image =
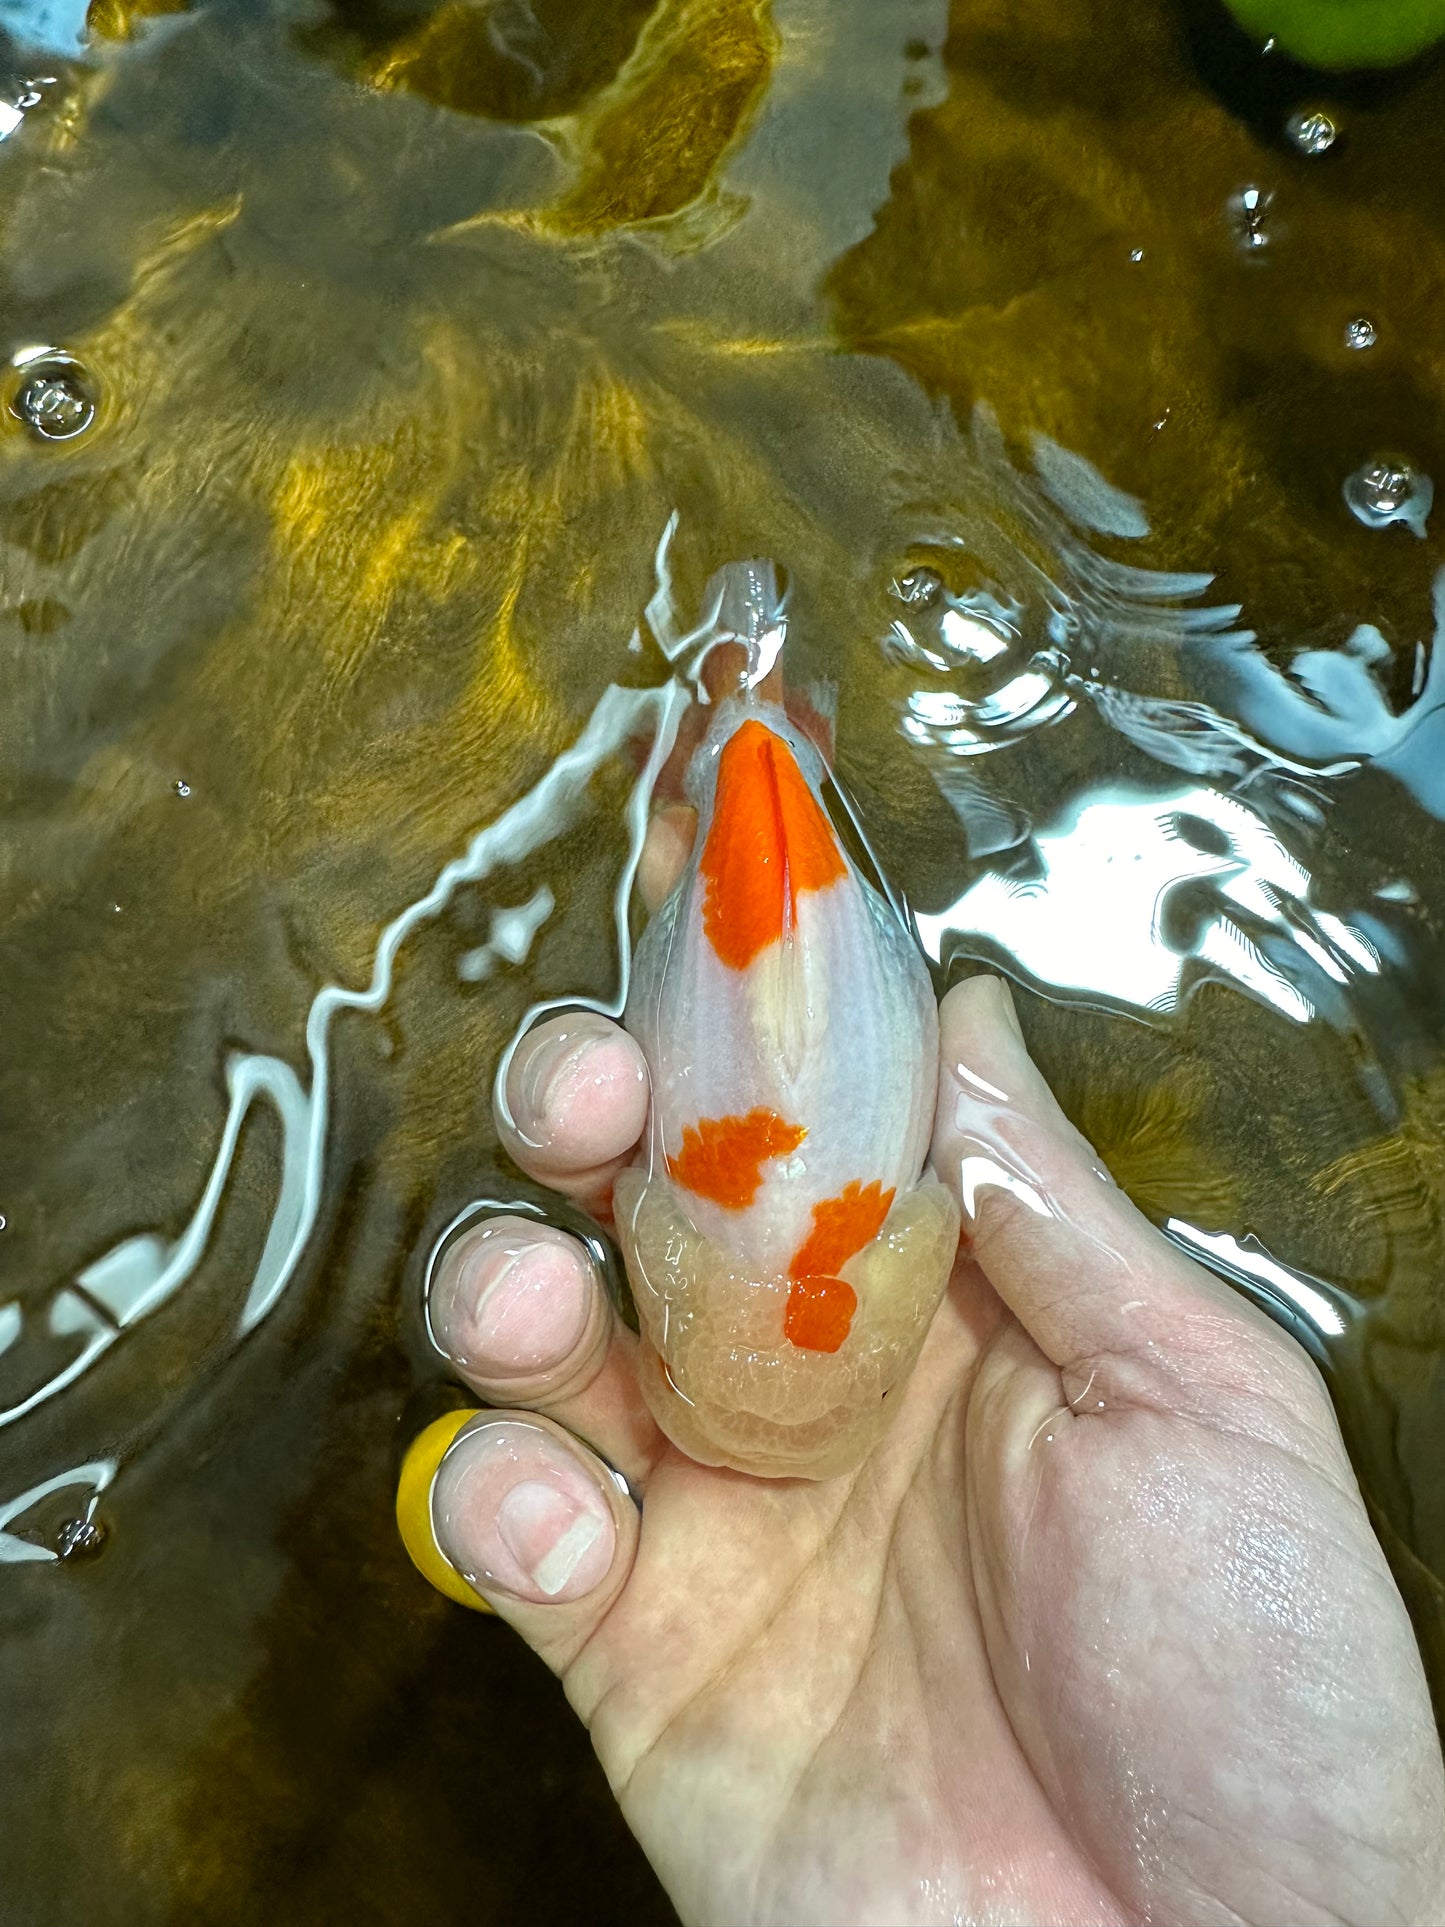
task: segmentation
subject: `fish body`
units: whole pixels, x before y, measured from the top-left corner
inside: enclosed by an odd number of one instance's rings
[[[767,1475],[829,1476],[858,1462],[883,1427],[883,1396],[909,1371],[946,1281],[957,1244],[958,1212],[942,1186],[924,1171],[936,1099],[938,1036],[932,981],[910,930],[860,871],[839,838],[823,798],[825,773],[819,753],[779,707],[746,692],[722,701],[687,773],[699,827],[688,869],[639,942],[626,1020],[650,1064],[652,1099],[646,1162],[617,1180],[614,1209],[643,1333],[643,1389],[663,1429],[694,1458]],[[772,579],[764,564],[723,571],[723,588],[755,599]]]

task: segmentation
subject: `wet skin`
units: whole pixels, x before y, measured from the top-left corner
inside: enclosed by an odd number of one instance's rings
[[[616,1323],[581,1246],[520,1219],[454,1245],[432,1287],[432,1326],[470,1388],[499,1411],[461,1435],[438,1471],[431,1504],[443,1553],[561,1677],[629,1822],[685,1921],[724,1927],[897,1927],[916,1922],[1419,1923],[1445,1921],[1445,1779],[1425,1681],[1407,1617],[1369,1524],[1321,1379],[1295,1341],[1171,1247],[1108,1180],[1030,1063],[1004,985],[981,977],[951,990],[942,1007],[942,1086],[932,1162],[948,1184],[980,1150],[1031,1179],[1034,1202],[995,1183],[977,1188],[952,1284],[885,1440],[856,1474],[827,1482],[761,1481],[689,1462],[654,1427],[636,1387],[633,1338]],[[600,1211],[646,1124],[646,1073],[633,1040],[601,1020],[552,1019],[527,1038],[509,1074],[507,1148],[535,1177]],[[687,845],[677,814],[658,826],[646,876],[660,898]],[[588,1446],[623,1473],[644,1504],[641,1519]],[[977,1096],[979,1080],[1008,1096],[1002,1107]]]

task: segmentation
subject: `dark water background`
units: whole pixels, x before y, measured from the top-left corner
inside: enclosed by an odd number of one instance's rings
[[[1030,1040],[1068,1109],[1145,1208],[1285,1316],[1325,1363],[1367,1495],[1445,1694],[1442,966],[1445,612],[1433,606],[1440,540],[1350,509],[1345,479],[1371,467],[1445,482],[1445,65],[1330,81],[1251,47],[1212,6],[1114,0],[566,0],[94,6],[1,5],[0,164],[0,367],[22,412],[33,348],[67,351],[95,422],[51,441],[8,414],[0,438],[0,1214],[0,1910],[20,1924],[668,1920],[555,1685],[506,1634],[432,1597],[403,1560],[390,1515],[401,1449],[450,1394],[424,1344],[416,1300],[425,1249],[469,1198],[506,1189],[487,1114],[495,1058],[535,998],[611,994],[634,754],[607,755],[527,849],[505,836],[403,944],[378,1011],[332,1010],[322,1104],[305,1026],[323,985],[365,989],[383,933],[576,742],[611,684],[643,734],[669,664],[642,619],[667,518],[679,610],[724,559],[773,554],[793,582],[793,673],[837,685],[840,773],[946,973],[980,957],[1013,971]],[[229,1105],[239,1133],[214,1220],[178,1256],[222,1147]],[[1308,154],[1286,127],[1319,109],[1339,138]]]

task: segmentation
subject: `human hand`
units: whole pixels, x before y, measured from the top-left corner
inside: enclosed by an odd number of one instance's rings
[[[1445,1920],[1445,1802],[1439,1746],[1413,1633],[1365,1513],[1321,1379],[1293,1339],[1166,1242],[1105,1176],[1029,1061],[1004,985],[984,977],[956,987],[942,1004],[942,1083],[932,1162],[964,1201],[965,1243],[951,1285],[885,1440],[856,1474],[823,1483],[757,1480],[688,1461],[658,1432],[638,1393],[634,1351],[581,1244],[527,1219],[497,1220],[454,1244],[437,1269],[429,1317],[463,1379],[493,1407],[422,1470],[440,1551],[561,1677],[631,1825],[685,1921],[728,1927],[894,1927],[916,1922],[1435,1923]],[[647,1071],[631,1038],[599,1018],[541,1024],[512,1063],[503,1140],[521,1167],[582,1203],[599,1206],[644,1129]],[[639,1515],[587,1446],[622,1473],[643,1506]]]

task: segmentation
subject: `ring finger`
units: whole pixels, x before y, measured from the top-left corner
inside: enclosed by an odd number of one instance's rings
[[[489,1405],[541,1413],[583,1439],[639,1492],[667,1444],[643,1402],[636,1367],[636,1339],[618,1320],[596,1261],[580,1241],[540,1221],[504,1213],[461,1236],[442,1254],[430,1281],[426,1311],[432,1340],[461,1377]]]

